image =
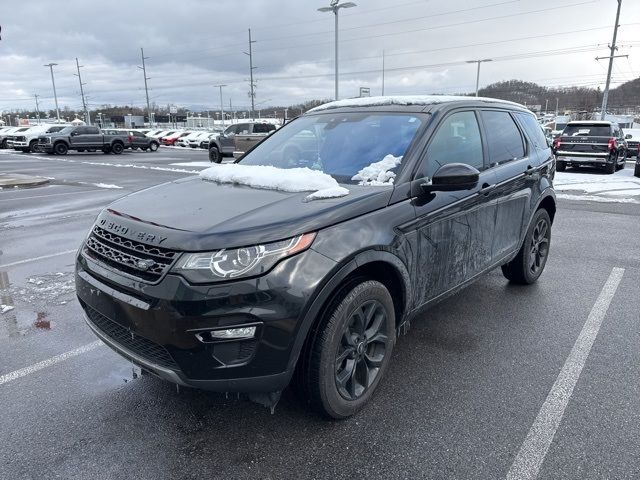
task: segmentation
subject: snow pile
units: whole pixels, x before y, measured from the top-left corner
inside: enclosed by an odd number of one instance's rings
[[[123,187],[112,184],[99,183],[95,183],[92,185],[95,185],[97,187],[107,189],[122,189]]]
[[[395,105],[429,105],[453,101],[470,100],[476,101],[506,103],[513,105],[520,105],[515,103],[487,97],[472,97],[444,95],[410,95],[406,96],[380,96],[356,98],[335,101],[324,104],[309,110],[311,112],[333,108],[346,107],[372,106]]]
[[[554,188],[560,198],[572,200],[582,200],[627,203],[640,203],[640,178],[633,177],[633,169],[626,168],[612,175],[595,170],[582,169],[578,172],[557,172],[554,181]]]
[[[359,185],[377,186],[390,185],[394,183],[396,173],[389,171],[401,164],[402,156],[396,157],[390,154],[384,157],[381,161],[373,163],[359,171],[357,174],[352,177],[352,180],[359,181]]]
[[[10,311],[14,309],[14,306],[8,305],[0,304],[0,313],[3,314]]]
[[[261,165],[220,164],[200,172],[200,178],[219,183],[226,183],[250,186],[256,188],[278,190],[288,192],[299,192],[312,191],[313,193],[307,196],[306,200],[312,200],[326,198],[341,197],[348,194],[349,190],[340,186],[334,178],[325,173],[307,168],[299,168],[283,169],[271,166]]]

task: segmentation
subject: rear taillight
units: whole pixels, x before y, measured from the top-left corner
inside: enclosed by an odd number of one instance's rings
[[[608,149],[611,150],[617,149],[617,141],[615,137],[613,137],[609,139],[608,144]]]
[[[561,144],[561,140],[560,138],[556,138],[555,140],[554,138],[553,147],[555,149],[559,149],[559,148]]]

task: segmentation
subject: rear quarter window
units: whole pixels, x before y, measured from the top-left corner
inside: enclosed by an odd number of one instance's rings
[[[519,120],[529,140],[534,147],[538,149],[544,149],[548,148],[547,142],[541,127],[533,115],[522,113],[516,113],[516,116]]]

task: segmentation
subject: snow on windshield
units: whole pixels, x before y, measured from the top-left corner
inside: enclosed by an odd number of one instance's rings
[[[365,167],[352,177],[352,180],[358,181],[360,185],[376,186],[389,185],[393,184],[396,174],[390,170],[400,165],[403,156],[395,156],[388,154],[380,161],[371,164]]]
[[[334,178],[320,171],[310,169],[306,167],[285,169],[264,165],[221,164],[201,171],[199,176],[205,180],[216,182],[249,186],[254,188],[269,189],[290,192],[304,192],[309,191],[313,192],[305,198],[311,200],[346,196],[350,190],[340,186]]]

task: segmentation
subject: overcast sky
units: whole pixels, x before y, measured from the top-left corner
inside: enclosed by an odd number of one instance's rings
[[[316,11],[330,0],[183,0],[175,3],[149,0],[99,2],[34,0],[0,0],[2,36],[0,43],[0,109],[34,108],[33,93],[41,95],[41,109],[54,108],[49,69],[42,66],[53,61],[60,108],[67,104],[73,111],[81,107],[74,57],[79,57],[86,95],[92,108],[105,104],[145,105],[140,47],[144,47],[151,100],[160,105],[174,104],[195,110],[219,108],[219,91],[213,84],[227,84],[223,91],[224,103],[246,108],[250,104],[248,93],[248,28],[252,29],[257,105],[285,105],[333,96],[334,14]],[[482,65],[480,86],[501,80],[520,79],[550,86],[575,85],[604,86],[607,62],[594,60],[596,56],[607,56],[615,18],[616,0],[397,0],[355,0],[357,7],[340,10],[340,97],[357,96],[359,87],[370,87],[372,96],[382,92],[382,55],[385,50],[385,94],[466,93],[475,90],[476,67],[467,60],[491,58],[495,61]],[[614,85],[640,76],[640,0],[623,0],[618,41],[620,53],[630,57],[615,60]]]

